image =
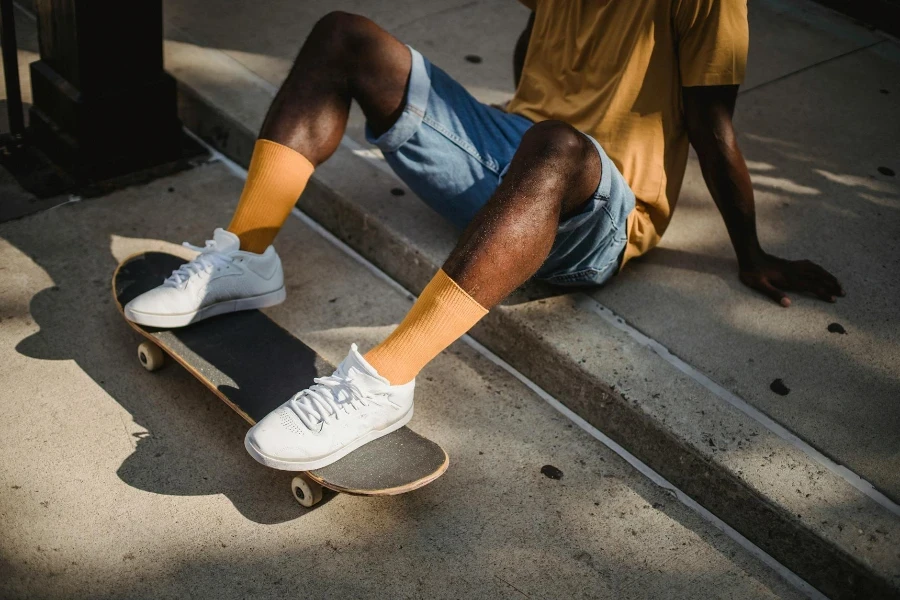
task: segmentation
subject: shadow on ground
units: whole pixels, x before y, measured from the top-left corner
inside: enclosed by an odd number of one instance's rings
[[[289,475],[260,467],[243,450],[242,438],[247,424],[184,370],[171,363],[158,373],[146,373],[136,359],[136,344],[143,339],[129,328],[117,311],[111,294],[111,277],[120,257],[112,256],[110,230],[121,232],[122,227],[108,222],[99,206],[79,206],[91,215],[79,219],[52,218],[46,212],[6,228],[3,236],[44,270],[56,285],[39,291],[30,301],[29,310],[40,330],[17,344],[16,351],[29,357],[44,360],[72,360],[104,390],[131,414],[139,431],[132,432],[134,451],[117,471],[122,480],[137,488],[160,494],[185,496],[224,494],[245,517],[259,523],[279,523],[304,514],[288,493]],[[173,226],[160,219],[144,219],[135,211],[128,211],[128,192],[123,193],[121,216],[126,230],[137,231],[136,222],[141,222],[141,235],[163,239],[171,238]],[[52,223],[51,228],[73,227],[53,235],[41,234],[41,222]]]

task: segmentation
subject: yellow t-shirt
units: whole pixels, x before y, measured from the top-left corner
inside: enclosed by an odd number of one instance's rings
[[[683,118],[681,87],[740,84],[744,76],[749,39],[746,0],[520,0],[536,14],[519,87],[507,110],[535,121],[559,119],[597,138],[636,195],[636,208],[628,219],[628,242],[622,263],[655,247],[669,223],[684,176],[689,146]]]

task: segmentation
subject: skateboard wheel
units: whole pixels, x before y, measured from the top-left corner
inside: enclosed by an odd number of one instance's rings
[[[158,346],[150,342],[146,341],[139,344],[138,349],[138,358],[142,366],[147,370],[152,372],[162,367],[164,363],[164,353]]]
[[[322,488],[319,484],[308,479],[302,476],[295,476],[292,481],[291,488],[295,499],[303,506],[307,508],[311,508],[321,501],[322,497]]]

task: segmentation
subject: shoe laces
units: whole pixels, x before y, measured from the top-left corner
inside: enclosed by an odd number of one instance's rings
[[[162,284],[172,287],[179,287],[186,283],[191,277],[204,273],[208,274],[219,267],[228,265],[233,262],[232,258],[222,253],[217,251],[217,243],[213,240],[208,240],[203,248],[185,242],[181,245],[191,250],[199,252],[198,256],[178,268]]]
[[[287,405],[308,429],[315,430],[322,424],[352,415],[362,407],[372,404],[379,406],[383,405],[380,401],[363,393],[357,385],[345,376],[336,372],[333,375],[315,378],[313,386],[294,395],[289,401]]]

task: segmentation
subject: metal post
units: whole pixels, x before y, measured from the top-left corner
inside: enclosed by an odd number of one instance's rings
[[[40,60],[30,63],[32,95],[27,136],[30,144],[85,187],[122,178],[148,177],[150,172],[172,171],[190,166],[190,158],[204,154],[204,149],[184,134],[177,112],[177,92],[175,79],[165,72],[163,62],[163,23],[162,0],[33,0],[37,13]]]
[[[12,0],[0,0],[0,43],[2,43],[2,56],[5,78],[5,83],[7,95],[7,106],[10,131],[14,138],[21,138],[25,130],[23,109],[18,68],[18,63],[13,4]]]

